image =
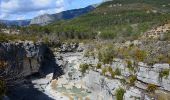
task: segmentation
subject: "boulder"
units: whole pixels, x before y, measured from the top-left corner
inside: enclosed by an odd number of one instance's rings
[[[77,50],[78,46],[78,44],[76,43],[64,43],[60,46],[60,50],[58,51],[63,52],[72,52]]]
[[[105,77],[101,75],[100,74],[100,73],[92,71],[89,71],[89,72],[85,77],[83,80],[85,82],[85,86],[92,91],[92,93],[90,97],[94,100],[112,100],[116,97],[114,95],[117,88],[122,87],[122,85],[120,81],[116,79],[108,79]]]
[[[143,100],[142,97],[142,91],[134,87],[131,87],[129,90],[128,89],[124,95],[124,100]]]
[[[114,60],[111,65],[111,66],[113,69],[114,70],[118,69],[116,68],[120,69],[121,73],[121,75],[125,76],[129,76],[132,75],[132,74],[128,68],[127,67],[127,62],[125,60],[119,59],[114,59]]]
[[[154,64],[153,67],[155,71],[159,71],[159,72],[163,70],[164,69],[170,69],[170,68],[169,64],[165,64],[167,63],[163,64]]]
[[[170,74],[167,78],[165,77],[162,78],[161,87],[165,90],[170,91]]]
[[[147,66],[147,67],[139,65],[139,69],[137,73],[137,79],[145,83],[152,84],[154,84],[161,87],[161,88],[165,90],[170,91],[170,75],[167,77],[162,77],[161,79],[160,74],[162,71],[162,70],[166,69],[170,69],[169,64],[156,64],[151,67]]]
[[[146,90],[147,88],[147,84],[145,84],[139,81],[137,81],[136,83],[135,81],[135,86],[141,89],[142,89]]]
[[[137,79],[142,81],[146,83],[154,84],[160,86],[161,84],[159,74],[160,73],[154,70],[154,69],[143,67],[139,67],[139,70],[137,74]]]

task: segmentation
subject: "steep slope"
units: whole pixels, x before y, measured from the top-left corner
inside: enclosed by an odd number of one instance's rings
[[[2,23],[8,26],[16,25],[17,26],[26,26],[34,24],[42,25],[46,25],[59,20],[65,20],[74,18],[80,16],[89,12],[95,9],[95,7],[93,6],[88,6],[88,7],[77,9],[70,10],[61,12],[62,13],[52,14],[47,14],[41,15],[29,20],[0,20],[0,23]]]
[[[55,16],[53,16],[49,14],[43,14],[45,15],[41,15],[32,19],[30,23],[30,26],[32,24],[45,25],[50,23],[56,20]]]
[[[103,38],[113,38],[121,36],[126,37],[132,36],[135,37],[139,36],[142,33],[155,26],[166,23],[170,18],[170,1],[168,0],[163,0],[165,1],[159,0],[112,0],[114,1],[109,1],[104,3],[99,6],[93,11],[85,15],[79,17],[75,19],[67,21],[63,21],[51,24],[49,27],[53,33],[57,33],[61,37],[65,36],[67,38],[93,38],[97,36],[99,36]]]
[[[62,13],[53,14],[49,15],[51,14],[46,14],[36,17],[33,19],[32,19],[30,24],[31,24],[46,25],[53,22],[60,20],[65,20],[74,18],[87,13],[93,10],[95,8],[93,6],[89,6],[84,8],[71,10],[60,12]]]

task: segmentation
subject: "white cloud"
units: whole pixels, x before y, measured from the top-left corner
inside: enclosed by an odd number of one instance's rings
[[[60,8],[64,6],[64,0],[7,0],[9,1],[5,0],[2,0],[1,7],[0,5],[2,12],[11,13],[19,13],[28,12],[35,11],[44,10],[51,9]]]
[[[42,15],[46,13],[48,12],[45,10],[41,10],[36,14],[41,15]]]
[[[74,2],[72,1],[77,1],[75,0],[0,0],[0,19],[20,19],[27,18],[29,19],[34,17],[40,15],[48,13],[49,14],[58,13],[67,9],[69,9],[69,5],[70,5]],[[25,17],[20,17],[23,16]]]
[[[33,4],[36,6],[44,7],[50,5],[50,2],[51,4],[52,0],[32,0]]]
[[[55,13],[57,13],[61,12],[65,10],[64,7],[59,8],[55,9]]]
[[[27,13],[32,13],[34,12],[36,14],[53,13],[60,12],[64,10],[65,8],[65,1],[63,0],[1,0],[0,9],[0,18],[3,19],[4,19],[5,14],[6,15],[11,15],[11,16],[15,15],[13,14],[18,15],[18,19],[22,18],[20,16]]]
[[[56,0],[56,5],[60,5],[60,6],[64,4],[64,0]]]
[[[0,13],[0,19],[6,19],[10,17],[10,15],[5,13]]]
[[[2,12],[4,12],[8,13],[10,11],[19,7],[18,2],[18,0],[12,0],[6,1],[2,0],[1,2],[1,6],[0,7]]]
[[[64,11],[66,9],[63,7],[59,7],[61,8],[57,8],[48,10],[41,10],[37,12],[37,15],[50,14],[58,13]]]
[[[21,16],[17,17],[17,20],[24,20],[25,18],[25,16]]]

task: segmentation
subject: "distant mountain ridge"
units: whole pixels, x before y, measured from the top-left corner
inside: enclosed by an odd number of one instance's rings
[[[17,26],[26,26],[35,24],[38,25],[43,25],[41,26],[49,24],[53,22],[55,22],[59,20],[65,20],[74,18],[80,16],[89,12],[95,9],[95,6],[91,5],[93,6],[88,6],[84,8],[69,10],[54,14],[47,14],[41,15],[29,20],[0,20],[0,23],[2,23],[8,26],[16,25]]]
[[[0,23],[2,23],[8,26],[13,26],[11,25],[20,26],[28,26],[29,25],[31,20],[0,20]]]
[[[41,15],[36,17],[31,20],[30,25],[35,24],[42,25],[46,25],[59,20],[65,20],[74,18],[80,16],[89,12],[95,9],[95,7],[93,6],[88,6],[88,7],[77,9],[70,10],[64,11],[60,13],[54,14],[47,14]]]

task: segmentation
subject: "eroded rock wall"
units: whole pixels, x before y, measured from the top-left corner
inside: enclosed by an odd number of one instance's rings
[[[45,45],[41,43],[34,43],[30,41],[24,41],[20,42],[14,42],[4,43],[0,43],[0,60],[2,60],[8,63],[8,67],[15,71],[19,72],[20,73],[24,76],[27,76],[40,71],[40,68],[45,61],[46,60],[45,55],[47,53],[48,47]]]

